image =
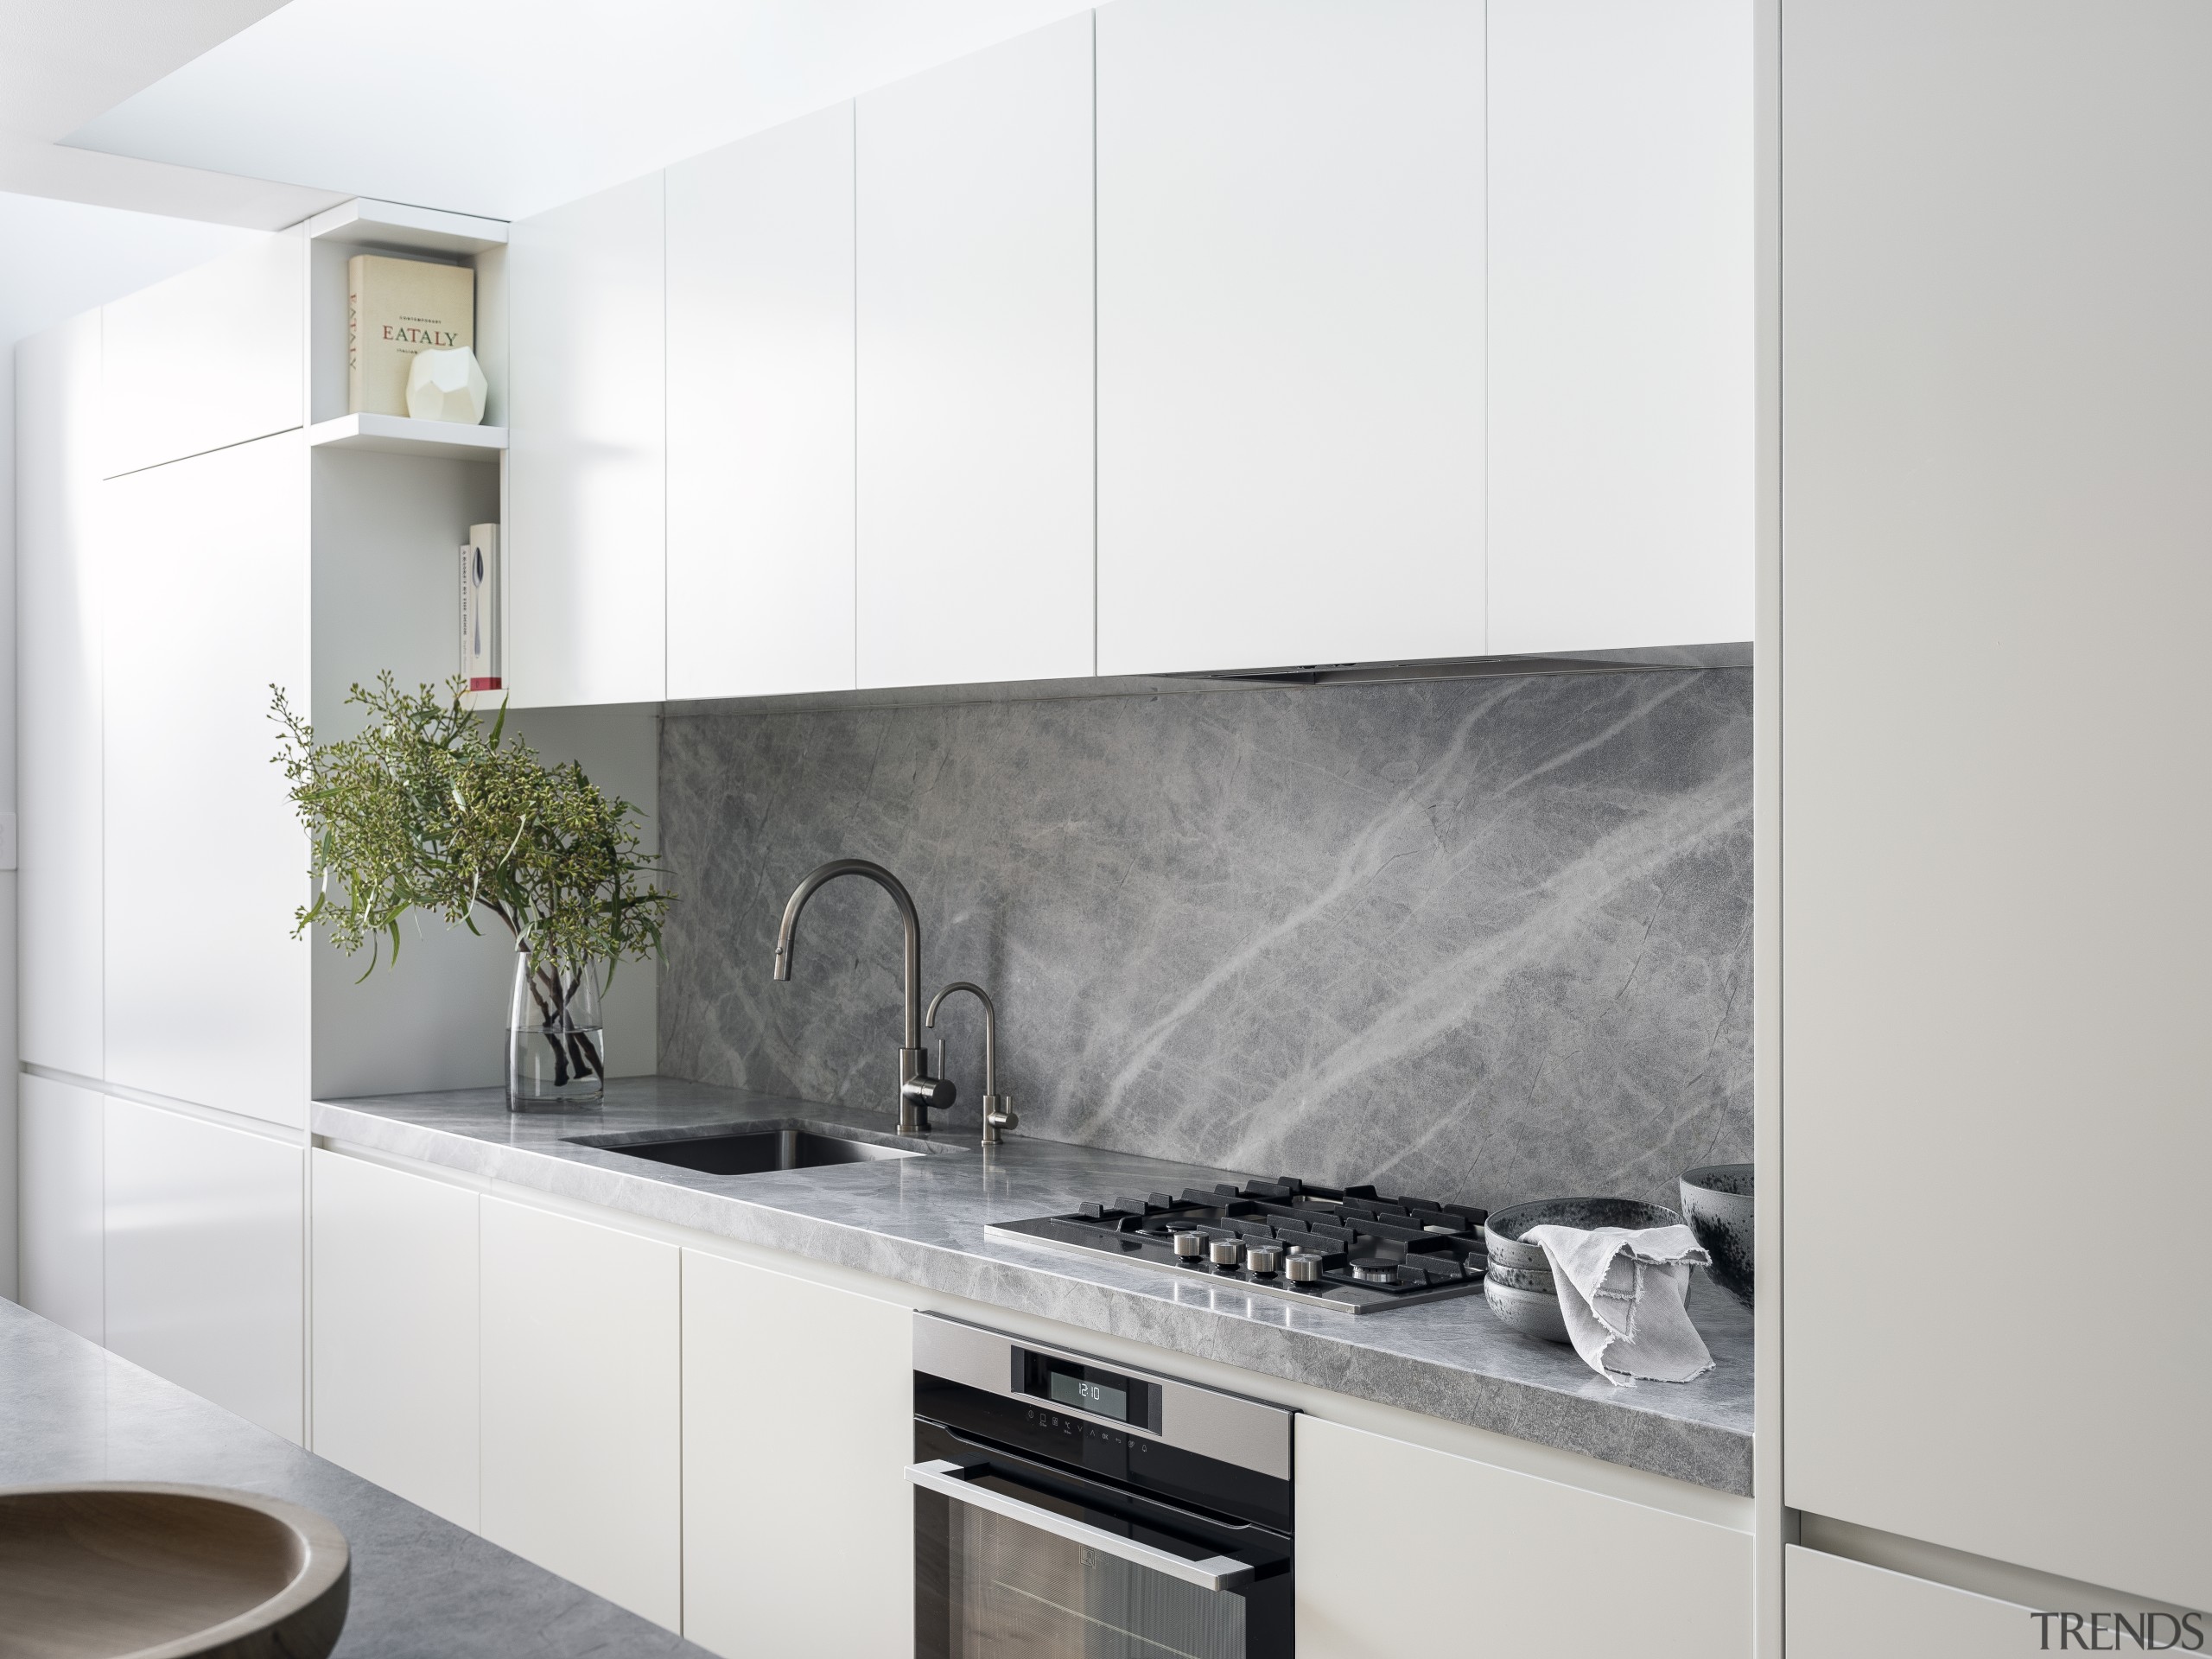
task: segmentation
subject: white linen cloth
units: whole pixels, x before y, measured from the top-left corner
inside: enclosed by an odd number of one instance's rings
[[[1683,1306],[1692,1264],[1707,1265],[1710,1259],[1686,1224],[1642,1230],[1605,1228],[1586,1230],[1554,1224],[1532,1228],[1523,1236],[1543,1249],[1552,1271],[1567,1329],[1578,1355],[1610,1382],[1624,1386],[1638,1377],[1676,1382],[1688,1382],[1712,1368],[1713,1360]]]

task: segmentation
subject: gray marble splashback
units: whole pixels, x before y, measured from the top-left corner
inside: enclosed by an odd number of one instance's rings
[[[953,978],[978,980],[999,1001],[1001,1086],[1014,1093],[1024,1134],[1241,1170],[1299,1174],[1485,1205],[1590,1192],[1673,1201],[1680,1169],[1751,1156],[1751,675],[1730,668],[998,702],[673,714],[662,722],[659,798],[663,844],[677,891],[658,995],[662,1074],[889,1111],[899,1033],[899,938],[893,906],[872,883],[832,882],[804,913],[791,983],[771,982],[773,935],[789,891],[813,865],[842,855],[880,861],[911,887],[923,920],[925,996]],[[981,1090],[980,1011],[959,997],[939,1017],[963,1097],[947,1123],[973,1126]]]

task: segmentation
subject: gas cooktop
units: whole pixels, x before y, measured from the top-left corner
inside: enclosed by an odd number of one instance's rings
[[[1086,1203],[1076,1213],[988,1224],[986,1230],[1068,1249],[1092,1251],[1254,1292],[1354,1314],[1481,1292],[1485,1268],[1482,1209],[1416,1198],[1382,1198],[1371,1185],[1334,1189],[1287,1178],[1235,1186]]]

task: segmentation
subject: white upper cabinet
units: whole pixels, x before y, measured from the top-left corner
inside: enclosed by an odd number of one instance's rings
[[[105,474],[112,476],[301,426],[305,397],[306,240],[297,231],[276,234],[105,307]]]
[[[665,363],[663,177],[656,173],[512,225],[509,242],[509,416],[506,672],[517,706],[660,701],[664,693]]]
[[[1477,655],[1485,649],[1484,550],[1484,7],[1459,0],[1122,0],[1097,10],[1098,671],[1109,674]]]
[[[1751,8],[1742,0],[1489,0],[1489,652],[1498,654],[1745,640],[1752,637],[1754,488]]]
[[[284,1124],[302,1124],[306,1108],[307,968],[303,944],[290,937],[296,907],[308,897],[307,841],[289,804],[269,713],[271,683],[283,685],[296,708],[306,700],[308,592],[306,466],[296,431],[142,471],[101,485],[104,525],[105,1078],[118,1084]]]
[[[668,401],[667,696],[701,698],[851,688],[854,682],[855,544],[854,207],[853,106],[846,102],[667,169]]]
[[[95,310],[55,326],[16,346],[17,684],[19,703],[21,1056],[28,1061],[96,1079],[102,1071],[101,655],[98,543],[101,315]]]
[[[858,682],[865,686],[1087,676],[1094,668],[1092,16],[1085,13],[859,99],[856,118],[859,420]]]

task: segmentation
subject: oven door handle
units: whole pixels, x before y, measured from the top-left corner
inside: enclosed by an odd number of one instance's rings
[[[907,1466],[906,1479],[915,1486],[1058,1536],[1208,1591],[1230,1591],[1252,1581],[1255,1570],[1249,1565],[1220,1554],[1196,1561],[970,1483],[964,1478],[971,1470],[988,1467],[939,1460]]]

